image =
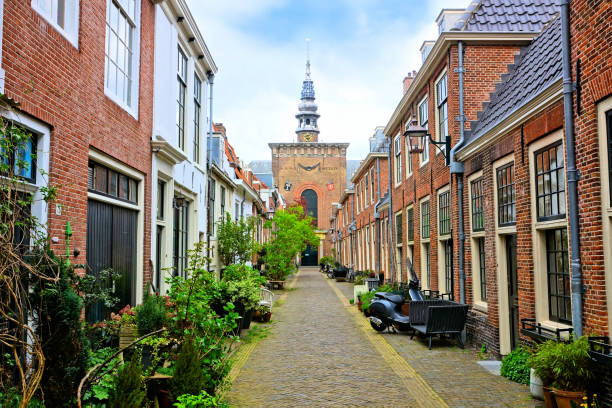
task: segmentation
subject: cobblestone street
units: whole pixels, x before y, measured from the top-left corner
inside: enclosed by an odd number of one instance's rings
[[[347,301],[352,295],[352,285],[329,281],[314,268],[302,268],[293,291],[289,292],[285,303],[274,311],[273,326],[268,336],[256,345],[238,375],[228,396],[229,402],[236,407],[318,407],[341,406],[395,407],[531,407],[540,405],[531,400],[527,388],[491,374],[477,364],[471,354],[450,345],[441,344],[432,351],[427,350],[423,342],[410,340],[407,335],[378,334],[370,328],[367,320]]]

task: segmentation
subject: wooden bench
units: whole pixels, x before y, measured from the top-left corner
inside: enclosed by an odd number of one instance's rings
[[[461,346],[464,346],[461,337],[467,318],[468,305],[460,304],[455,302],[439,300],[441,301],[422,301],[425,302],[436,302],[437,304],[414,305],[422,302],[420,301],[410,303],[410,326],[415,330],[429,337],[429,343],[428,347],[431,351],[432,343],[432,337],[435,335],[456,335]],[[423,322],[419,321],[425,317]],[[411,339],[415,336],[413,332]]]
[[[260,299],[259,303],[258,303],[260,307],[266,307],[271,313],[272,309],[274,296],[273,292],[267,289],[263,288],[261,288],[260,293]]]

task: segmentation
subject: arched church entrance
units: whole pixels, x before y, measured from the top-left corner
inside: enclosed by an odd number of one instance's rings
[[[314,224],[318,229],[318,197],[315,191],[311,189],[307,189],[302,192],[301,197],[305,205],[305,214],[315,219]],[[302,253],[301,262],[302,266],[318,266],[318,248],[309,245]]]

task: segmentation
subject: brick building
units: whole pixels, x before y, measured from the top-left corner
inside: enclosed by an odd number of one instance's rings
[[[443,10],[437,19],[440,35],[436,42],[425,42],[422,48],[423,64],[417,74],[408,75],[406,92],[385,128],[385,134],[391,141],[391,162],[392,184],[390,201],[394,233],[391,239],[392,250],[391,257],[395,259],[396,273],[392,280],[407,281],[407,264],[412,264],[415,272],[420,278],[422,288],[450,294],[455,300],[471,302],[470,240],[465,240],[465,249],[461,250],[459,222],[463,222],[467,231],[468,223],[459,219],[457,193],[460,182],[466,184],[460,165],[447,166],[445,158],[449,153],[444,146],[427,143],[422,153],[410,155],[408,139],[403,135],[413,118],[428,131],[434,141],[441,143],[450,135],[450,147],[455,146],[463,134],[471,130],[472,123],[490,100],[490,95],[507,76],[509,67],[518,61],[524,48],[559,11],[554,1],[540,1],[528,4],[495,4],[489,0],[471,4],[466,10]],[[491,317],[474,306],[469,313],[469,334],[482,333],[477,341],[485,342],[490,351],[499,352],[498,321],[494,318],[496,305],[490,304]]]
[[[4,76],[4,92],[21,104],[19,110],[13,113],[11,119],[30,130],[36,140],[31,150],[37,153],[36,169],[48,172],[48,177],[31,174],[33,192],[47,182],[60,187],[59,199],[47,209],[43,204],[31,209],[33,214],[47,224],[52,248],[58,253],[66,253],[66,224],[71,226],[71,262],[88,264],[88,273],[96,273],[102,269],[112,267],[124,275],[118,287],[121,302],[134,304],[141,299],[144,283],[150,277],[151,189],[151,155],[149,147],[152,130],[153,104],[153,61],[155,6],[147,0],[66,2],[64,8],[59,8],[57,1],[35,1],[3,1],[2,55],[1,66]],[[99,316],[100,311],[95,308],[88,312],[92,318]]]
[[[272,171],[274,181],[288,204],[304,201],[309,215],[316,219],[317,233],[321,240],[320,248],[308,248],[302,255],[302,265],[317,265],[320,256],[329,255],[331,250],[330,241],[325,239],[330,226],[331,208],[332,203],[338,202],[346,182],[346,151],[349,143],[325,143],[319,142],[319,129],[317,123],[319,116],[315,99],[313,83],[310,76],[310,62],[307,61],[306,77],[303,83],[299,111],[296,117],[298,121],[297,136],[297,142],[285,143],[270,143],[272,159]]]

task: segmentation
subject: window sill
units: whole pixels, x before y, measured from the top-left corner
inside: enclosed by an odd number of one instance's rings
[[[484,238],[486,233],[486,231],[475,231],[477,232],[472,232],[472,238]]]
[[[487,302],[480,301],[476,301],[473,305],[473,309],[484,313],[488,313],[488,306]]]
[[[545,320],[540,322],[542,326],[543,327],[551,330],[562,329],[571,329],[572,327],[573,326],[569,325],[549,320]],[[561,335],[562,338],[567,339],[569,338],[569,333],[564,331]]]
[[[497,234],[502,235],[506,235],[515,234],[516,232],[516,225],[513,225],[509,226],[497,227]]]
[[[105,86],[104,93],[109,99],[131,115],[134,119],[138,120],[138,113],[136,109],[127,105],[122,101],[115,95]],[[134,103],[138,106],[138,96],[136,96]],[[134,79],[136,80],[139,78],[137,77]]]
[[[429,238],[424,238],[420,240],[420,242],[421,244],[425,244],[430,243],[431,239]]]
[[[419,167],[421,168],[422,167],[428,164],[429,163],[429,159],[426,161],[421,162]]]
[[[612,217],[612,208],[609,208],[606,210],[608,217]]]
[[[75,23],[77,28],[75,34],[71,34],[64,29],[56,23],[54,23],[46,13],[33,3],[31,8],[36,11],[42,18],[58,32],[73,46],[79,51],[78,40],[78,34],[79,20],[77,16]],[[78,6],[77,7],[76,14],[78,17],[79,13]]]
[[[443,241],[447,241],[451,239],[451,234],[444,234],[446,235],[442,235],[438,237],[438,240],[442,242]]]
[[[567,225],[567,221],[566,217],[561,219],[552,220],[548,221],[543,221],[537,222],[533,225],[537,229],[553,229],[557,228],[566,227]]]

